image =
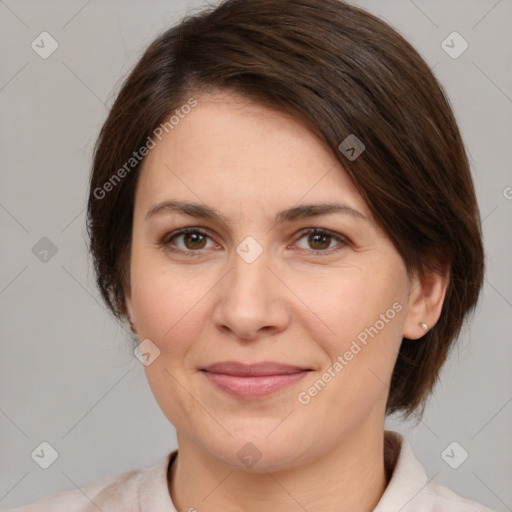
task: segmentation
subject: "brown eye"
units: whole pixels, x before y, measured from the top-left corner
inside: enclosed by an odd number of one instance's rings
[[[216,246],[207,232],[197,228],[186,228],[173,233],[172,233],[164,238],[161,243],[170,251],[192,256],[201,254],[203,249]],[[207,247],[209,239],[211,241],[211,245]]]
[[[299,240],[306,239],[306,243],[307,247],[297,244],[300,249],[309,250],[310,252],[323,253],[331,253],[340,250],[350,244],[340,235],[334,234],[328,231],[320,229],[310,229],[303,232]],[[332,242],[339,242],[336,244]]]
[[[193,250],[196,249],[201,249],[205,247],[206,241],[206,237],[202,234],[195,232],[190,233],[186,233],[182,235],[184,243],[187,249]]]
[[[330,246],[331,236],[323,233],[311,233],[308,237],[308,241],[311,247],[315,249],[326,249]]]

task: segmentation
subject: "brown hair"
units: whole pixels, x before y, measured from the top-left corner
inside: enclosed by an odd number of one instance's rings
[[[289,113],[302,120],[332,149],[380,224],[389,235],[410,272],[440,272],[442,268],[449,268],[449,283],[439,323],[419,341],[403,340],[393,373],[386,413],[423,414],[426,401],[466,314],[475,306],[482,282],[484,261],[479,214],[466,153],[453,113],[439,83],[418,53],[391,27],[371,14],[338,0],[228,0],[184,20],[158,37],[148,48],[123,85],[101,131],[95,149],[88,206],[88,228],[98,287],[111,311],[119,319],[126,319],[125,291],[129,289],[129,264],[134,196],[140,162],[136,162],[130,170],[125,166],[136,150],[144,146],[156,127],[193,94],[211,90],[231,90],[260,103]],[[365,144],[365,152],[352,162],[337,148],[348,135],[354,134]],[[115,172],[120,180],[112,182]]]

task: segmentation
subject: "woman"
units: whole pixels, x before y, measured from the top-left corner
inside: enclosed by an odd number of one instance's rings
[[[158,405],[177,431],[178,448],[153,467],[109,477],[80,491],[67,492],[18,510],[22,511],[293,511],[489,511],[429,479],[403,436],[383,428],[386,415],[397,412],[419,417],[466,314],[475,306],[482,282],[483,254],[478,208],[462,139],[442,89],[419,54],[389,26],[364,11],[336,0],[230,0],[185,20],[153,42],[125,82],[98,138],[90,186],[88,226],[98,285],[107,304],[118,319],[129,322],[140,343],[137,350]]]

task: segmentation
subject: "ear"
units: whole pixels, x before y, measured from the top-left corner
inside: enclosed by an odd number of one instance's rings
[[[125,302],[126,310],[130,318],[132,317],[133,310],[132,309],[132,303],[130,294],[126,293],[125,294]]]
[[[447,269],[443,275],[432,271],[426,271],[422,277],[417,272],[410,280],[410,287],[407,310],[403,328],[403,337],[413,340],[419,339],[425,335],[426,331],[422,325],[426,323],[429,331],[436,324],[441,314],[449,280]]]
[[[133,309],[132,304],[131,297],[129,293],[125,293],[125,303],[131,330],[134,334],[138,334],[137,333],[133,318]]]

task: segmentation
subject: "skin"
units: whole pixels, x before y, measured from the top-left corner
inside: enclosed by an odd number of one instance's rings
[[[367,207],[331,150],[298,120],[227,92],[195,96],[199,103],[145,158],[136,192],[127,308],[140,340],[150,339],[161,353],[145,370],[155,399],[176,430],[179,452],[169,474],[169,492],[178,510],[281,511],[313,510],[359,512],[374,510],[387,485],[383,449],[385,409],[389,383],[402,338],[419,339],[424,333],[421,321],[432,327],[439,317],[446,288],[444,279],[431,274],[422,280],[410,275],[387,234],[376,224]],[[300,381],[263,399],[237,399],[215,388],[198,368],[228,359],[245,362],[273,361],[306,367],[312,370]],[[307,405],[298,401],[298,393],[308,390],[366,328],[375,324],[396,302],[402,307]],[[275,224],[276,212],[293,206],[339,201],[363,214],[364,219],[344,213],[332,213]],[[146,216],[151,207],[168,200],[207,204],[224,216],[225,222],[166,211]],[[254,237],[263,252],[250,264],[235,251],[245,237]],[[250,441],[262,456],[252,467],[245,467],[236,453]],[[209,236],[177,235],[172,234],[184,227],[202,228]],[[301,232],[307,228],[321,228],[330,232],[319,240]]]

